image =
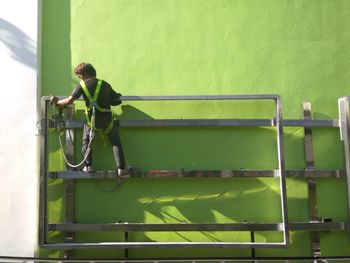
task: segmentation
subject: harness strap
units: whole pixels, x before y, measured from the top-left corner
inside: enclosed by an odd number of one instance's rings
[[[111,112],[111,110],[109,109],[101,108],[97,103],[97,99],[99,95],[102,84],[102,80],[98,80],[98,81],[93,97],[91,95],[87,87],[85,82],[82,80],[80,83],[81,86],[85,94],[89,101],[89,109],[93,107],[102,112]]]
[[[97,99],[99,95],[102,84],[102,80],[98,80],[98,81],[93,97],[91,95],[87,87],[85,82],[82,80],[80,83],[81,86],[89,102],[89,104],[88,108],[91,109],[95,108],[96,109],[101,112],[111,112],[111,110],[109,109],[101,108],[97,103]],[[110,122],[108,126],[104,129],[96,129],[96,127],[93,127],[94,129],[99,131],[104,134],[108,134],[111,130],[113,127],[113,116],[110,117],[112,117]],[[87,123],[90,128],[95,125],[91,121],[88,116],[88,110],[87,108],[85,112],[87,120]],[[95,119],[94,115],[91,117]]]
[[[81,79],[80,84],[85,94],[89,101],[89,103],[93,102],[94,101],[93,98],[92,98],[90,93],[89,90],[88,90],[86,85],[84,81],[82,80]],[[96,95],[96,92],[97,88],[96,88],[95,93]]]

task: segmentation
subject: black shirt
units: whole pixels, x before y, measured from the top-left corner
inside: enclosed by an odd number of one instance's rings
[[[116,96],[118,96],[116,92],[112,88],[110,84],[105,81],[102,82],[101,88],[97,99],[97,103],[100,108],[111,109],[111,99]],[[112,118],[111,112],[101,112],[96,109],[96,127],[101,129],[106,128],[109,124]],[[78,99],[81,95],[85,101],[87,108],[89,107],[89,101],[84,92],[79,82],[79,84],[75,88],[71,95],[74,99]],[[98,79],[94,78],[85,80],[85,83],[90,94],[93,98],[97,85]],[[91,120],[92,111],[88,111],[88,115]]]

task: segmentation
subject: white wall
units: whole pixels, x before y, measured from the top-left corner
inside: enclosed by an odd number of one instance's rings
[[[37,66],[37,37],[38,15],[38,0],[0,0],[0,74],[1,78],[0,85],[1,96],[0,109],[0,171],[0,256],[33,256],[37,246],[38,212],[38,183],[37,160],[37,138],[36,134],[38,81]]]

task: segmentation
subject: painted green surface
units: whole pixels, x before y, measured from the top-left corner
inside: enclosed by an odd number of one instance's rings
[[[42,95],[69,95],[77,81],[71,72],[75,65],[83,61],[91,62],[96,68],[99,77],[108,81],[116,90],[124,95],[281,94],[284,118],[302,118],[302,101],[312,101],[313,117],[318,119],[337,118],[337,98],[348,94],[350,50],[350,0],[153,0],[44,0],[43,5],[42,38]],[[112,192],[105,191],[114,186],[114,181],[90,182],[76,182],[76,222],[96,223],[121,221],[154,223],[173,222],[280,222],[279,188],[276,179],[251,179],[130,179],[120,188]],[[120,131],[128,163],[141,170],[156,169],[273,169],[277,168],[275,130],[264,128],[127,128]],[[223,102],[127,102],[113,110],[120,119],[198,118],[273,118],[273,102]],[[337,129],[314,129],[315,168],[326,169],[343,169],[342,149]],[[345,221],[345,183],[339,179],[317,180],[319,215]],[[141,233],[131,235],[130,240],[181,241],[248,241],[248,233]],[[308,221],[307,184],[305,180],[287,179],[289,219],[294,222]],[[250,256],[250,249],[158,250],[129,250],[130,257],[175,256]],[[286,169],[304,169],[303,130],[299,128],[284,128]],[[310,238],[307,232],[292,232],[291,237],[292,245],[286,249],[257,249],[257,256],[310,256]],[[350,249],[350,244],[343,233],[323,233],[320,240],[324,255],[346,255]],[[51,181],[50,190],[50,222],[63,222],[62,181]],[[111,148],[98,138],[94,145],[94,169],[103,170],[115,169]],[[64,170],[64,162],[60,153],[56,134],[50,136],[50,170]],[[93,250],[75,252],[78,257],[123,257],[123,251]],[[77,240],[122,240],[121,234],[101,233],[77,234]],[[256,233],[256,241],[280,241],[281,237],[279,233]],[[83,103],[76,103],[77,117],[82,118]],[[76,152],[79,157],[81,132],[77,132]],[[57,256],[62,252],[42,251],[42,255]],[[58,233],[52,233],[52,240],[62,238]]]

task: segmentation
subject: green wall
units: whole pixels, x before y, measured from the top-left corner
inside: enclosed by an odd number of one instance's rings
[[[348,95],[350,60],[350,1],[344,0],[126,0],[44,0],[42,15],[42,95],[69,95],[78,80],[72,74],[73,68],[80,62],[90,62],[95,66],[99,77],[108,81],[122,95],[179,95],[278,94],[282,97],[284,118],[302,118],[302,101],[311,101],[313,109],[313,117],[317,119],[337,118],[337,98]],[[240,179],[130,179],[120,188],[112,192],[105,191],[115,184],[110,181],[97,182],[81,181],[76,184],[76,222],[89,223],[105,223],[118,221],[156,223],[181,222],[280,222],[279,188],[276,179],[249,178]],[[158,169],[277,169],[275,129],[258,128],[125,128],[120,131],[128,163],[141,170]],[[274,114],[273,103],[256,101],[242,102],[126,102],[120,107],[115,107],[114,112],[121,119],[200,118],[272,118]],[[318,179],[317,186],[319,217],[330,217],[335,220],[346,220],[345,185],[343,179]],[[337,129],[314,129],[315,164],[317,169],[343,169],[342,147]],[[130,240],[159,241],[249,241],[249,233],[177,233],[132,233]],[[307,181],[299,179],[287,179],[289,220],[293,222],[308,221],[308,202]],[[153,250],[129,250],[130,257],[175,256],[250,256],[250,249],[174,250],[157,249]],[[284,128],[286,169],[304,169],[303,128]],[[291,232],[291,246],[286,249],[256,249],[256,256],[310,256],[310,237],[308,232]],[[346,233],[321,233],[321,246],[323,255],[347,255],[350,248]],[[50,181],[50,222],[63,222],[63,210],[62,181]],[[111,147],[98,138],[94,146],[94,167],[98,170],[116,169],[112,156]],[[59,150],[56,134],[50,135],[50,170],[61,170],[65,167]],[[121,240],[124,236],[112,233],[98,234],[77,234],[77,240]],[[77,257],[121,257],[124,251],[77,251]],[[256,233],[257,241],[281,241],[281,235],[274,233]],[[76,103],[77,116],[83,118],[83,103]],[[81,132],[77,131],[76,153],[79,157]],[[42,251],[46,256],[61,256],[61,251]],[[63,238],[57,233],[52,233],[52,240]]]

